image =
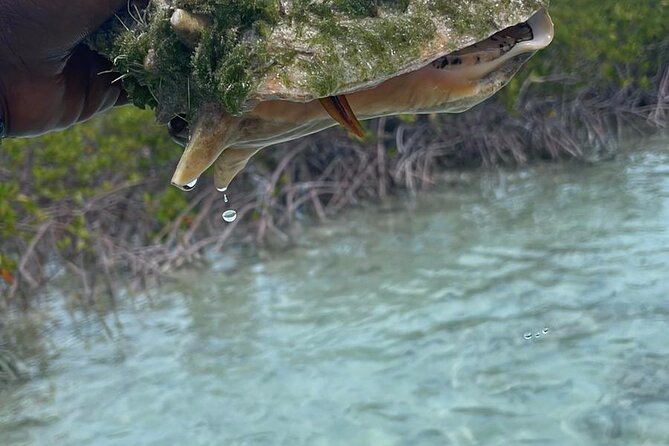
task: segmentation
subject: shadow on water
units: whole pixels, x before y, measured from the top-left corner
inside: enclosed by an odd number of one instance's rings
[[[178,284],[120,302],[118,310],[102,319],[65,309],[57,289],[47,305],[48,327],[31,341],[16,341],[14,345],[37,345],[31,358],[43,358],[29,381],[0,390],[0,445],[52,444],[69,445],[112,444],[352,444],[397,445],[492,444],[593,445],[668,444],[669,431],[664,420],[669,410],[669,300],[669,154],[666,140],[642,152],[592,166],[573,164],[537,166],[524,170],[459,174],[449,185],[410,204],[396,202],[376,212],[354,210],[339,221],[313,229],[294,249],[245,266],[222,257],[211,271],[195,274]]]

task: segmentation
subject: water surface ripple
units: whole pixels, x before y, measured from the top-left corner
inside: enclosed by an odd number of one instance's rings
[[[539,166],[520,171],[472,173],[411,205],[398,203],[385,210],[357,212],[311,231],[296,248],[271,254],[266,260],[236,264],[225,258],[209,271],[163,289],[125,301],[117,311],[100,318],[87,313],[64,311],[57,296],[51,302],[49,329],[27,342],[47,344],[31,380],[0,392],[0,444],[5,445],[509,445],[668,445],[669,441],[669,203],[669,154],[665,145],[592,166],[577,165]]]

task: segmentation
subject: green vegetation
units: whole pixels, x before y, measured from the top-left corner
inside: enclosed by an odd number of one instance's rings
[[[367,123],[376,135],[361,143],[349,140],[340,129],[265,151],[234,184],[231,193],[244,225],[233,230],[236,240],[289,240],[284,231],[297,213],[323,217],[361,199],[373,198],[401,189],[412,191],[428,186],[442,169],[485,163],[522,163],[530,160],[569,157],[593,158],[592,150],[611,150],[606,138],[619,128],[611,125],[645,122],[657,127],[669,125],[669,21],[669,0],[643,0],[636,2],[617,2],[553,0],[551,11],[558,31],[553,46],[534,57],[503,93],[472,111],[459,115],[420,118],[406,117]],[[205,178],[197,192],[185,194],[167,185],[181,150],[169,140],[163,127],[156,125],[152,113],[125,107],[67,131],[35,139],[5,141],[0,150],[0,295],[17,297],[50,277],[49,264],[64,264],[77,275],[86,269],[102,269],[113,276],[115,267],[134,275],[140,273],[161,274],[182,263],[193,261],[204,248],[221,242],[231,235],[233,226],[222,226],[217,211],[222,204]],[[378,2],[348,0],[336,3],[349,14],[373,14]],[[238,14],[255,14],[272,21],[272,11],[238,8]],[[412,146],[396,146],[399,128]],[[264,2],[230,1],[230,5],[260,5]],[[244,77],[233,64],[226,75]],[[85,287],[95,288],[95,280],[82,276]],[[172,65],[175,78],[188,67]],[[228,20],[247,20],[239,15]]]
[[[109,235],[127,232],[127,237],[146,235],[135,240],[143,244],[150,244],[152,233],[172,220],[188,203],[183,195],[163,186],[168,183],[169,173],[180,153],[163,130],[153,120],[152,113],[125,107],[84,125],[35,139],[18,139],[4,142],[0,154],[0,272],[6,272],[0,278],[0,290],[8,291],[17,275],[32,285],[39,282],[43,273],[32,261],[36,259],[70,259],[91,254],[96,232],[101,231]],[[151,217],[143,221],[130,214],[135,207],[144,208]],[[31,251],[35,258],[21,263],[21,255]],[[136,230],[139,225],[143,226],[142,232]]]
[[[634,84],[638,87],[647,89],[651,87],[652,78],[659,67],[666,66],[666,53],[661,52],[666,49],[669,27],[666,18],[669,11],[669,0],[642,0],[634,2],[585,2],[577,8],[568,8],[556,9],[556,20],[566,25],[557,28],[555,52],[567,67],[575,67],[583,83],[591,78],[592,63],[596,66],[602,79],[623,86]],[[592,19],[584,20],[585,16]]]
[[[666,18],[669,13],[669,0],[642,0],[635,2],[601,2],[589,0],[571,4],[565,0],[552,0],[550,11],[556,25],[556,37],[549,50],[537,55],[503,94],[512,98],[523,81],[529,76],[551,76],[560,75],[570,78],[570,91],[588,88],[619,88],[632,87],[641,91],[651,91],[659,70],[665,69],[669,60],[667,49],[669,37],[669,24]]]

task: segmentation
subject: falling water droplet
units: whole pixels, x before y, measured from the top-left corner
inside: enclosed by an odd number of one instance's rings
[[[184,190],[189,191],[195,188],[196,184],[197,185],[198,180],[197,178],[195,179],[189,183],[186,184],[183,188]]]
[[[527,340],[531,339],[532,337],[532,333],[530,332],[528,332],[524,334],[524,338]]]
[[[234,210],[226,210],[222,215],[223,220],[226,222],[230,223],[235,221],[237,217],[237,212]]]
[[[218,187],[216,188],[218,192],[224,193],[224,202],[227,203],[229,202],[229,200],[226,192],[228,188],[226,187]]]
[[[227,209],[229,210],[224,211],[222,215],[223,220],[226,222],[230,223],[235,221],[237,217],[237,213],[236,211],[232,209]],[[229,203],[229,199],[226,192],[227,191],[227,187],[217,187],[217,191],[224,193],[224,201],[226,204]]]

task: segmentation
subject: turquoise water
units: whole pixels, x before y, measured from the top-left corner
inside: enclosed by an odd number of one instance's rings
[[[211,269],[143,295],[122,299],[115,312],[96,313],[68,310],[56,289],[43,304],[45,311],[11,318],[26,355],[22,367],[30,379],[0,391],[0,445],[21,445],[663,445],[669,444],[669,197],[669,143],[656,141],[641,151],[594,165],[537,166],[517,171],[466,173],[415,202],[396,202],[377,210],[356,211],[307,233],[296,248],[244,261],[223,253]]]

